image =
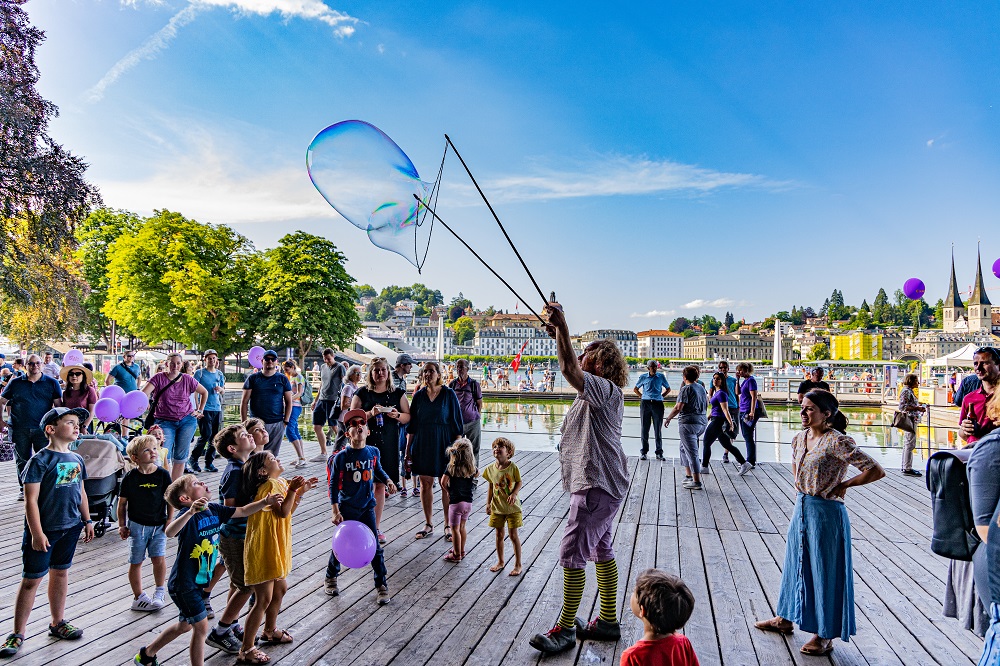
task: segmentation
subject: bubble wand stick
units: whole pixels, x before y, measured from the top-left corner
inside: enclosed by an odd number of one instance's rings
[[[539,314],[528,305],[528,301],[519,295],[507,281],[503,278],[463,239],[442,219],[438,216],[439,215],[415,194],[413,196],[418,203],[418,206],[426,209],[432,216],[436,220],[458,240],[505,286],[506,286],[519,301],[524,302],[526,306],[537,319],[543,324],[548,324]]]

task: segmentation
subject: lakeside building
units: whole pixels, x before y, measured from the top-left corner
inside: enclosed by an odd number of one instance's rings
[[[773,356],[774,336],[762,336],[757,333],[745,331],[742,328],[733,334],[710,336],[695,336],[685,339],[683,345],[683,358],[695,360],[708,360],[717,359],[757,361],[769,359]],[[782,348],[790,351],[788,361],[795,356],[793,338],[789,336],[782,336]]]
[[[684,337],[668,330],[654,329],[636,333],[638,357],[646,359],[651,358],[682,358]]]
[[[883,360],[883,335],[860,330],[856,330],[845,334],[830,335],[830,344],[831,360]]]
[[[939,358],[962,348],[971,343],[979,345],[991,345],[995,343],[994,337],[987,331],[980,331],[976,333],[951,333],[938,330],[927,330],[918,332],[910,341],[909,351],[925,359]]]
[[[594,341],[606,338],[614,340],[624,356],[634,358],[639,356],[637,335],[635,332],[622,329],[597,329],[583,333],[580,337],[581,343],[584,347]]]
[[[439,326],[423,325],[407,326],[400,329],[400,335],[404,341],[432,357],[436,356]],[[445,329],[444,336],[444,354],[449,355],[454,354],[454,337],[450,329]]]
[[[479,329],[476,333],[473,344],[476,354],[490,356],[512,356],[520,352],[523,345],[523,354],[533,356],[557,356],[556,341],[547,334],[544,329],[523,323],[504,326],[490,326]]]
[[[968,303],[963,302],[958,290],[955,269],[954,256],[952,254],[951,271],[948,294],[944,299],[943,316],[943,333],[995,333],[994,324],[993,308],[983,284],[981,257],[977,248],[977,268],[975,282]]]

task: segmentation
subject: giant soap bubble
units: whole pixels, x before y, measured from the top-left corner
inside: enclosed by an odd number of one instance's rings
[[[355,226],[366,231],[372,243],[379,247],[400,254],[418,268],[422,265],[429,241],[430,223],[424,224],[425,211],[421,211],[413,195],[426,202],[433,184],[421,181],[417,170],[406,154],[383,132],[369,123],[358,120],[346,120],[327,127],[314,138],[307,149],[307,168],[312,182],[329,204]]]

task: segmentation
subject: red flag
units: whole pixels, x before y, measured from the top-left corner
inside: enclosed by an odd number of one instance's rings
[[[527,339],[522,345],[521,349],[517,354],[511,365],[512,372],[517,373],[519,366],[520,366],[522,354],[528,343]]]

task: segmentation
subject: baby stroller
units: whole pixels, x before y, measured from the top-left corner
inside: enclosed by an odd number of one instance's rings
[[[84,482],[84,488],[87,494],[90,514],[95,526],[95,535],[99,537],[103,536],[113,515],[111,509],[113,501],[117,498],[124,473],[125,461],[116,443],[110,439],[109,435],[83,436],[76,444],[76,453],[83,457],[88,478]]]

